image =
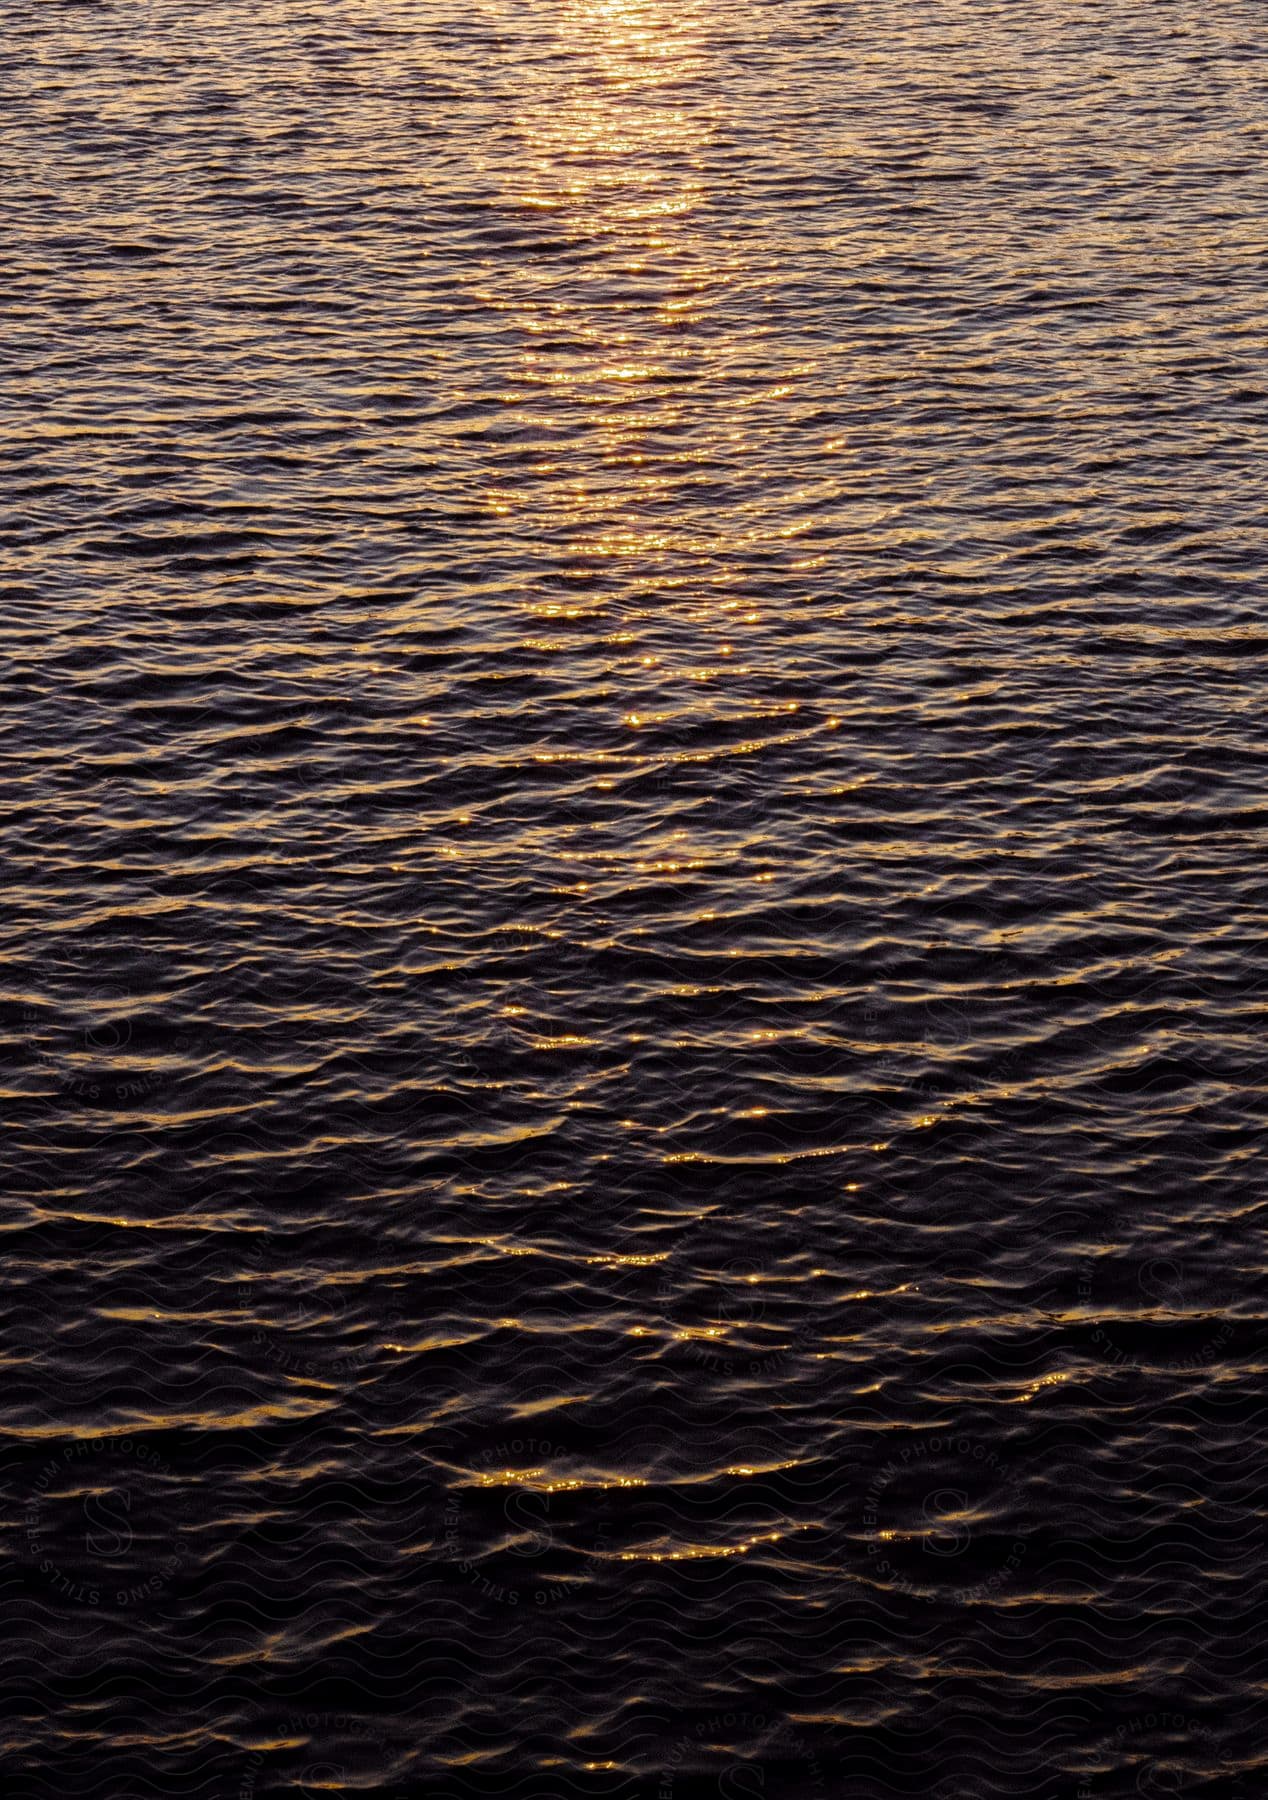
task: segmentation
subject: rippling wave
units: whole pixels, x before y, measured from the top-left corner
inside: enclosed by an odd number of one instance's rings
[[[1263,1780],[1262,1529],[1265,683],[1264,20],[1252,4],[790,0],[256,0],[14,0],[4,46],[5,514],[3,524],[6,1211],[4,1740],[17,1794],[656,1796],[1252,1797]]]

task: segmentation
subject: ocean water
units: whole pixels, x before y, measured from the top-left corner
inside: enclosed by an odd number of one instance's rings
[[[2,57],[3,629],[4,1479],[0,1737],[12,1795],[846,1800],[1256,1796],[1264,1782],[1264,1144],[1266,656],[1265,36],[1257,4],[786,0],[10,0]]]

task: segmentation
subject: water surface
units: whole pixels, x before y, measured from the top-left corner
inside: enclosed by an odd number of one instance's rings
[[[1252,1796],[1262,1781],[1263,1342],[1265,503],[1263,10],[1254,5],[678,0],[153,0],[9,6],[3,56],[4,463],[6,1243],[13,1301],[5,1347],[5,1741],[17,1791],[36,1794],[657,1796]]]

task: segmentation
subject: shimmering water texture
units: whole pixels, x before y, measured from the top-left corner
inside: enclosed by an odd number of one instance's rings
[[[1264,1794],[1264,1428],[1265,416],[1266,20],[1259,4],[785,0],[118,0],[7,5],[3,53],[5,852],[5,1587],[0,1720],[12,1795],[415,1796],[622,1800],[972,1800]]]

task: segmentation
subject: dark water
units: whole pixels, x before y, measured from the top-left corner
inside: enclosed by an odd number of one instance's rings
[[[1260,5],[667,0],[52,1],[7,6],[3,54],[5,850],[5,1576],[0,1723],[13,1795],[716,1797],[1247,1796],[1264,1792],[1264,1255],[1265,597],[1265,36]]]

